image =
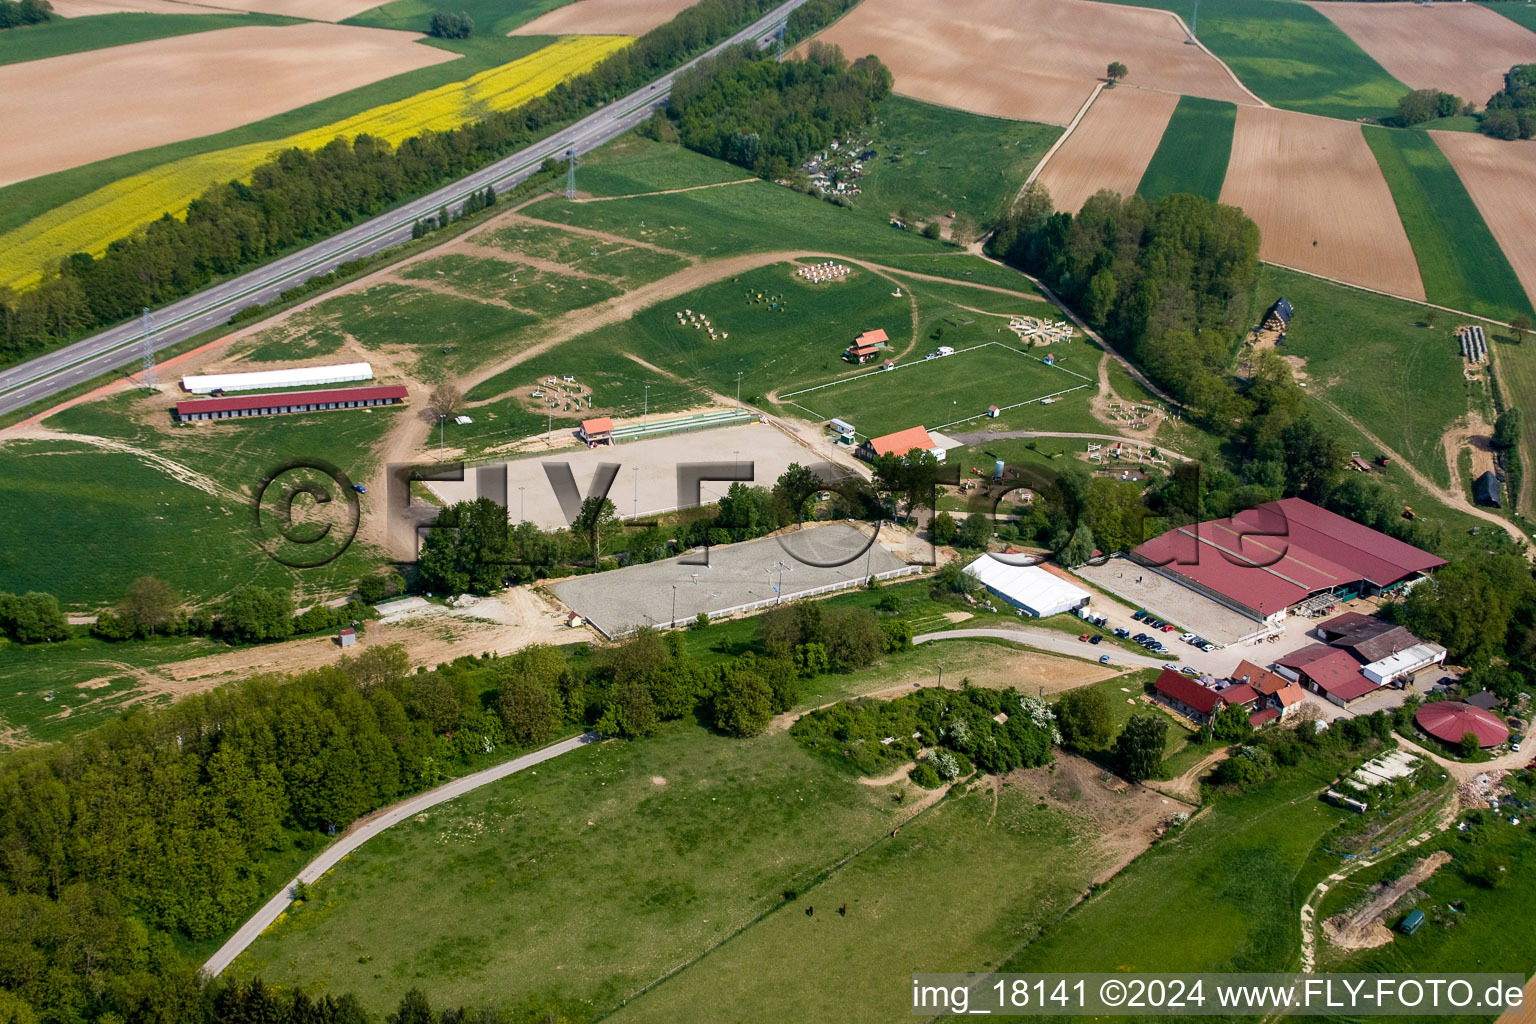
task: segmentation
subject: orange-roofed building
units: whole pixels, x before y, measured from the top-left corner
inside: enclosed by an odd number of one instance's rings
[[[870,331],[866,331],[857,336],[853,344],[846,349],[844,355],[845,360],[857,364],[862,364],[872,359],[882,350],[888,347],[889,339],[883,328]]]
[[[945,449],[937,445],[923,425],[919,425],[900,431],[879,437],[870,438],[858,448],[856,454],[860,457],[871,461],[880,456],[888,454],[903,456],[916,449],[929,451],[941,462],[945,456]]]
[[[582,421],[579,430],[579,437],[590,446],[613,443],[613,423],[611,417],[600,417]]]

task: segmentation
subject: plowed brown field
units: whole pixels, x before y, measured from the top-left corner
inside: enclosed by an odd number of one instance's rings
[[[1080,123],[1044,167],[1036,180],[1048,187],[1057,209],[1075,213],[1087,198],[1103,188],[1127,195],[1134,192],[1160,141],[1180,97],[1174,94],[1121,86],[1101,93]]]
[[[922,0],[866,0],[819,37],[840,46],[851,58],[874,52],[894,73],[896,91],[910,97],[984,114],[1063,125],[1069,122],[1112,61],[1123,61],[1130,69],[1129,83],[1141,87],[1243,103],[1255,102],[1213,57],[1188,44],[1176,18],[1168,12],[1080,0],[968,0],[961,6]]]
[[[1430,134],[1449,159],[1516,273],[1532,302],[1536,304],[1536,141],[1502,141],[1471,133],[1435,131]]]
[[[1309,4],[1339,27],[1399,81],[1415,89],[1438,89],[1451,92],[1482,107],[1503,85],[1503,74],[1516,64],[1536,62],[1536,34],[1493,11],[1471,3],[1429,5],[1414,3],[1351,2],[1328,1]]]
[[[205,136],[269,117],[391,76],[457,58],[454,53],[414,42],[421,37],[410,33],[312,22],[292,25],[240,27],[143,42],[0,67],[0,94],[14,97],[0,108],[0,138],[27,142],[0,148],[0,185],[163,144]]]
[[[132,12],[166,14],[198,14],[223,13],[224,9],[192,3],[182,3],[177,0],[52,0],[53,12],[60,17],[71,18],[116,13]]]
[[[670,20],[682,10],[692,5],[697,0],[579,0],[551,11],[513,30],[508,35],[549,35],[596,34],[641,35]]]
[[[1243,208],[1262,231],[1261,258],[1290,267],[1411,298],[1425,298],[1417,264],[1388,187],[1358,124],[1278,109],[1239,106],[1232,152],[1220,201]]]
[[[135,12],[175,14],[219,13],[227,11],[257,12],[289,16],[315,21],[338,22],[379,5],[375,0],[210,0],[205,4],[186,2],[182,0],[54,0],[53,6],[56,13],[63,17],[79,17],[109,13]]]

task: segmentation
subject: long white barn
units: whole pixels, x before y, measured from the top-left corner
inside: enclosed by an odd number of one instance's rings
[[[210,394],[216,391],[230,392],[279,388],[303,387],[372,380],[374,375],[370,364],[366,362],[237,373],[184,376],[181,385],[187,392],[195,394]]]

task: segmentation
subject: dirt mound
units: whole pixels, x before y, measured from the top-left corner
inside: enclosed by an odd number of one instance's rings
[[[1394,881],[1379,883],[1371,887],[1366,896],[1356,907],[1323,921],[1323,932],[1333,944],[1343,949],[1360,949],[1378,947],[1392,941],[1393,933],[1382,923],[1392,910],[1419,885],[1452,859],[1447,851],[1439,851],[1418,860],[1406,873]]]

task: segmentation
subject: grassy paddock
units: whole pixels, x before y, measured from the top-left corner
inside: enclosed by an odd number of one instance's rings
[[[449,254],[412,265],[402,273],[407,279],[441,283],[473,296],[498,299],[522,311],[544,318],[550,318],[621,295],[620,289],[605,281],[535,269],[531,266],[495,259],[478,258],[462,254]]]
[[[989,117],[892,96],[881,103],[871,147],[877,154],[864,162],[864,176],[857,182],[863,193],[853,203],[883,219],[906,207],[921,221],[954,210],[971,216],[982,229],[993,224],[1006,210],[1032,170],[1063,130],[1054,126]]]
[[[1145,170],[1137,191],[1151,200],[1175,193],[1187,193],[1202,196],[1214,201],[1219,199],[1226,173],[1235,128],[1236,104],[1182,95],[1154,155]]]
[[[1322,393],[1361,422],[1438,484],[1449,485],[1449,472],[1440,448],[1441,435],[1480,398],[1479,386],[1466,382],[1450,316],[1444,314],[1434,328],[1424,326],[1424,308],[1419,304],[1369,293],[1267,265],[1261,270],[1260,296],[1285,295],[1297,310],[1281,354],[1303,357],[1309,393]],[[1376,452],[1361,453],[1372,459]]]
[[[577,184],[579,191],[600,197],[624,196],[732,182],[754,177],[750,171],[676,145],[662,143],[630,133],[580,158],[577,167]]]
[[[1412,245],[1429,301],[1502,319],[1532,314],[1531,304],[1513,270],[1450,163],[1427,132],[1366,127],[1364,133],[1393,194],[1394,201]]]
[[[1383,117],[1393,113],[1397,99],[1409,91],[1327,18],[1297,0],[1207,0],[1199,10],[1198,37],[1255,93],[1273,105],[1336,118]],[[1116,0],[1130,5],[1172,10],[1189,23],[1193,16],[1193,0]]]

